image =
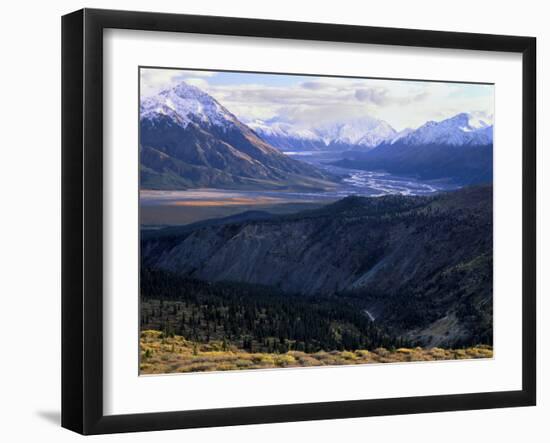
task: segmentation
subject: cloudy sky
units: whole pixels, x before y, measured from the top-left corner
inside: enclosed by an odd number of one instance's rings
[[[462,112],[474,113],[491,122],[494,106],[494,87],[490,85],[481,85],[353,78],[334,78],[318,76],[310,76],[179,70],[169,69],[147,69],[141,68],[141,96],[146,97],[183,81],[198,87],[211,95],[244,122],[257,119],[266,120],[275,117],[292,122],[298,126],[307,127],[359,117],[366,115],[387,121],[397,130],[417,127],[429,120],[439,121]]]

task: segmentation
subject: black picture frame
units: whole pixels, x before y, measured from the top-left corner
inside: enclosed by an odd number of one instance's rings
[[[343,418],[525,406],[536,405],[536,38],[525,37],[417,30],[220,17],[83,9],[64,16],[62,20],[62,426],[82,434],[96,434]],[[513,391],[296,404],[121,415],[104,415],[103,410],[102,276],[103,258],[103,150],[102,146],[103,128],[103,31],[108,28],[307,40],[506,52],[522,54],[523,74],[522,144],[523,162],[522,352],[522,390]]]

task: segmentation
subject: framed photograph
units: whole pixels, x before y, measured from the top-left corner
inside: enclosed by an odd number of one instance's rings
[[[536,237],[535,78],[536,42],[534,38],[250,19],[84,9],[62,17],[62,159],[63,163],[62,426],[83,434],[93,434],[523,406],[536,404]]]

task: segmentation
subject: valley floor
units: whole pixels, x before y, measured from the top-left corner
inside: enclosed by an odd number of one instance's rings
[[[391,350],[380,348],[370,351],[366,350],[344,351],[321,351],[310,354],[298,351],[290,351],[281,354],[271,353],[251,353],[219,341],[212,341],[207,344],[192,342],[180,336],[165,337],[161,331],[147,330],[141,332],[140,345],[140,375],[156,374],[256,369],[295,367],[328,366],[358,364],[470,359],[493,358],[493,347],[482,345],[462,349],[422,348],[402,348]]]

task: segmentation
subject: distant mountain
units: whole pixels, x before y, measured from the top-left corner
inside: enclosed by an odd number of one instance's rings
[[[336,150],[357,149],[368,150],[386,141],[391,140],[396,136],[397,132],[385,121],[366,116],[359,118],[346,120],[336,123],[324,124],[305,128],[296,126],[283,120],[275,118],[266,121],[256,120],[248,123],[249,127],[253,129],[259,136],[274,146],[284,151],[301,150]]]
[[[493,126],[471,114],[461,113],[451,118],[438,122],[430,121],[415,130],[405,130],[389,142],[385,142],[367,152],[348,151],[343,154],[344,158],[334,164],[345,168],[372,170],[384,170],[392,173],[417,176],[422,179],[446,179],[461,185],[492,182],[493,172]]]
[[[317,133],[310,129],[299,128],[291,123],[274,118],[266,121],[258,120],[247,122],[247,126],[253,130],[264,140],[273,146],[283,151],[302,150],[321,150],[326,148],[324,141]]]
[[[388,123],[382,120],[365,116],[365,117],[354,119],[323,127],[318,129],[319,133],[328,144],[329,146],[350,145],[369,149],[379,145],[381,143],[394,137],[397,132]]]
[[[405,137],[411,133],[414,132],[414,129],[410,128],[406,128],[396,133],[394,137],[390,140],[386,140],[386,142],[388,142],[391,144],[395,143],[399,140]]]
[[[288,157],[262,139],[235,116],[208,94],[195,87],[183,82],[174,87],[142,100],[140,106],[140,180],[143,188],[158,189],[183,189],[191,187],[217,187],[244,189],[324,189],[332,185],[331,177],[311,166]]]
[[[263,214],[245,214],[241,217],[176,229],[148,231],[141,243],[142,266],[172,272],[184,277],[214,282],[237,282],[269,286],[290,294],[351,296],[363,304],[379,323],[402,335],[428,346],[485,343],[491,343],[492,313],[492,185],[463,189],[430,197],[390,196],[374,198],[349,197],[320,209],[283,216],[267,216]]]
[[[462,146],[466,145],[477,146],[489,145],[493,143],[493,127],[484,121],[474,117],[470,114],[465,113],[461,113],[439,122],[430,121],[421,126],[417,130],[412,130],[400,137],[392,141],[393,144],[398,142],[405,145],[433,145]]]

